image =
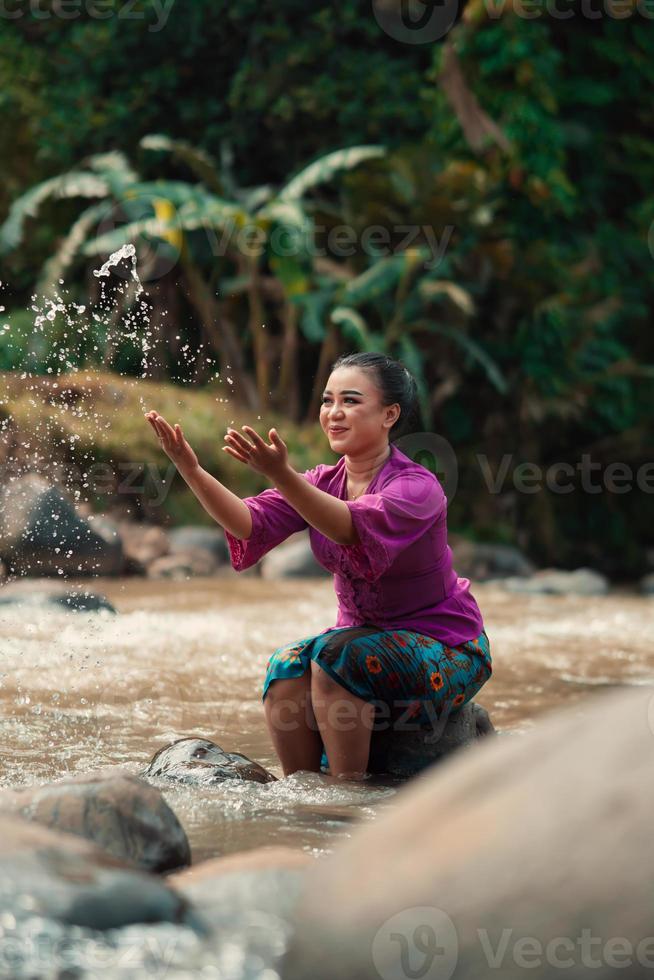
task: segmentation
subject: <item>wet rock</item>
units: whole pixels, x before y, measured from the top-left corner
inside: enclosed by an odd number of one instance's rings
[[[428,728],[418,728],[414,730],[398,731],[391,728],[372,733],[368,771],[377,774],[386,774],[402,777],[410,777],[452,754],[456,750],[476,743],[478,739],[493,734],[495,730],[487,711],[481,705],[471,700],[446,719],[434,719],[434,725]]]
[[[109,522],[82,518],[77,513],[73,504],[60,490],[35,473],[10,480],[0,492],[0,555],[13,575],[118,575],[124,570],[124,557],[121,543],[115,526]]]
[[[0,912],[21,920],[35,916],[98,930],[114,929],[134,923],[171,922],[200,928],[200,921],[182,896],[168,887],[158,878],[125,865],[89,842],[23,820],[2,816],[0,820]]]
[[[16,815],[55,830],[72,834],[90,840],[114,857],[147,871],[163,872],[189,865],[191,858],[190,848],[185,831],[159,791],[140,778],[129,774],[107,776],[83,776],[66,779],[56,783],[14,791],[0,790],[0,813]]]
[[[551,980],[566,960],[569,974],[581,977],[590,972],[589,959],[583,960],[583,936],[600,937],[585,955],[593,961],[592,975],[605,980],[614,977],[617,958],[621,957],[621,975],[636,979],[646,972],[636,950],[652,959],[651,895],[654,866],[651,825],[654,807],[653,694],[641,689],[598,695],[538,721],[535,729],[517,739],[489,739],[400,789],[393,810],[354,830],[349,840],[308,871],[298,903],[293,945],[280,971],[286,980],[329,980],[341,976],[359,980],[404,976],[402,962],[425,966],[428,953],[433,967],[423,975],[475,980],[495,973],[504,980],[524,980],[525,969],[538,980]],[[607,952],[614,936],[631,945],[633,966],[627,966],[623,953]]]
[[[530,576],[535,571],[535,567],[523,553],[513,546],[473,542],[456,536],[451,536],[453,555],[453,563],[458,575],[478,581],[513,576]]]
[[[276,777],[257,763],[241,754],[224,752],[219,746],[209,740],[195,737],[189,737],[178,740],[161,749],[156,753],[143,773],[144,777],[160,777],[186,783],[201,785],[216,784],[228,779],[236,779],[264,783],[276,781]]]
[[[294,535],[265,556],[261,561],[261,576],[266,579],[273,579],[303,577],[329,577],[330,573],[317,561],[312,551],[308,534],[302,531],[299,535]]]
[[[641,579],[639,585],[641,593],[645,595],[654,595],[654,573],[650,573]]]
[[[162,528],[152,525],[123,520],[119,522],[118,528],[126,558],[132,570],[144,574],[148,565],[169,552],[169,542],[167,532]]]
[[[46,579],[42,580],[28,578],[5,584],[0,587],[0,606],[48,606],[58,609],[64,609],[76,612],[94,612],[102,610],[115,614],[116,609],[105,596],[80,588],[65,586],[54,581]]]
[[[223,565],[229,562],[229,552],[224,533],[221,528],[189,525],[171,529],[168,535],[171,553],[175,554],[179,552],[194,551],[206,551],[212,556],[216,565]]]
[[[168,554],[157,559],[150,564],[147,569],[148,577],[154,579],[185,579],[190,577],[212,575],[219,566],[212,555],[206,551],[198,549],[193,551],[189,550],[172,554]]]
[[[507,578],[502,583],[503,587],[509,591],[519,593],[534,594],[571,595],[589,596],[604,595],[609,592],[609,583],[605,576],[598,572],[588,568],[580,568],[573,571],[554,569],[542,569],[529,578]]]

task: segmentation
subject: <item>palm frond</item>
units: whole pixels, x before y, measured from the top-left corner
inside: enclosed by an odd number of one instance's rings
[[[352,169],[364,161],[384,156],[386,152],[384,146],[374,145],[361,145],[333,151],[321,157],[300,171],[279,193],[279,198],[286,200],[299,200],[310,190],[316,186],[332,179],[339,171]]]
[[[57,199],[80,197],[92,198],[105,197],[111,191],[106,180],[92,173],[81,171],[71,171],[42,182],[33,187],[14,202],[4,223],[0,228],[0,253],[6,253],[17,247],[22,240],[25,221],[31,217],[35,217],[44,201],[50,198]]]

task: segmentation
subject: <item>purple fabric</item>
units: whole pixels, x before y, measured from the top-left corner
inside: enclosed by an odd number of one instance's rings
[[[452,552],[447,543],[447,500],[437,477],[408,457],[391,442],[391,454],[363,495],[354,501],[346,501],[346,473],[344,456],[334,465],[321,464],[301,474],[310,484],[347,502],[360,542],[354,545],[338,545],[310,526],[310,545],[318,562],[333,574],[338,607],[337,624],[323,631],[369,623],[385,630],[406,629],[422,633],[452,647],[476,638],[484,629],[481,613],[469,589],[469,579],[459,578],[452,567]],[[252,513],[253,528],[250,538],[242,541],[225,530],[233,568],[238,572],[250,567],[288,536],[309,526],[277,489],[271,488],[244,500]]]

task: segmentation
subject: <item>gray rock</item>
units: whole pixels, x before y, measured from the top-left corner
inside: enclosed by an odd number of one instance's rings
[[[223,531],[216,527],[209,527],[194,525],[189,525],[172,529],[168,532],[169,548],[171,553],[201,550],[209,552],[212,556],[216,565],[221,565],[229,562],[229,552]]]
[[[301,532],[292,536],[285,542],[266,555],[261,561],[261,574],[264,579],[271,579],[306,577],[328,577],[332,574],[322,567],[313,555],[308,534]]]
[[[162,872],[186,866],[191,862],[190,846],[185,831],[159,791],[143,780],[131,774],[115,774],[107,776],[85,776],[69,778],[56,783],[14,791],[0,790],[0,813],[19,816],[52,829],[82,837],[96,844],[113,857],[147,871]]]
[[[200,549],[195,549],[162,556],[153,561],[147,568],[147,577],[154,579],[176,579],[180,580],[196,576],[205,576],[212,575],[219,566],[210,552]]]
[[[122,520],[117,524],[126,558],[134,570],[143,573],[149,564],[169,552],[169,542],[167,533],[162,527],[131,521]]]
[[[639,585],[641,593],[648,595],[654,595],[654,573],[650,573],[641,579]]]
[[[124,557],[121,543],[115,525],[101,519],[83,518],[78,515],[72,502],[61,491],[36,474],[11,479],[0,492],[0,553],[11,574],[45,576],[62,574],[75,576],[120,574],[124,567]]]
[[[520,739],[483,739],[480,745],[427,772],[398,792],[394,809],[353,830],[350,838],[307,873],[297,908],[294,939],[280,971],[286,980],[376,979],[406,976],[408,962],[425,977],[476,980],[496,974],[504,980],[524,980],[526,969],[535,980],[552,980],[566,960],[568,976],[613,979],[619,959],[621,976],[641,980],[653,960],[651,909],[654,851],[651,846],[654,803],[654,688],[591,695],[585,703],[553,713]],[[630,963],[624,956],[624,943],[632,950]],[[610,947],[620,937],[621,951]]]
[[[200,928],[200,921],[190,909],[187,901],[157,878],[123,864],[87,841],[15,818],[0,817],[0,912],[19,920],[39,916],[55,921],[99,930],[114,929],[134,923],[172,922]]]
[[[533,563],[517,548],[507,545],[474,542],[451,535],[453,555],[453,563],[458,575],[480,581],[511,576],[530,576],[535,570]]]
[[[377,774],[388,774],[400,777],[410,777],[420,772],[459,749],[473,744],[480,738],[494,733],[495,729],[486,710],[474,701],[469,701],[448,718],[434,719],[433,727],[399,731],[389,727],[372,734],[368,771]]]
[[[239,753],[226,753],[219,746],[207,739],[195,737],[188,737],[176,741],[160,750],[156,753],[143,773],[145,777],[157,777],[170,779],[180,782],[201,785],[216,784],[228,779],[236,779],[265,783],[276,781],[276,777],[256,762]]]
[[[105,596],[80,588],[70,587],[51,580],[38,580],[27,578],[21,580],[0,585],[0,606],[34,606],[64,609],[74,612],[94,612],[102,610],[115,614],[116,609]]]
[[[534,594],[569,595],[594,596],[607,594],[609,590],[609,583],[605,576],[598,572],[588,568],[580,568],[573,571],[554,569],[545,569],[537,572],[529,578],[510,578],[503,580],[502,585],[508,591],[517,593]]]

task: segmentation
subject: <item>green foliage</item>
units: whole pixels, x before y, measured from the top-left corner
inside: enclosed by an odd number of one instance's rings
[[[380,31],[368,3],[284,0],[268,9],[253,0],[177,0],[163,29],[153,30],[154,8],[138,0],[143,19],[0,20],[0,124],[5,180],[0,189],[4,282],[12,281],[11,330],[0,334],[1,367],[55,365],[51,349],[20,320],[36,281],[70,280],[84,297],[83,263],[132,239],[180,262],[150,290],[155,314],[177,296],[175,317],[160,316],[192,344],[209,343],[220,362],[234,364],[234,347],[225,344],[225,325],[231,325],[242,365],[238,391],[252,378],[250,404],[298,418],[315,410],[320,377],[338,351],[380,349],[403,359],[417,377],[424,424],[450,438],[460,457],[460,490],[450,510],[453,524],[496,540],[518,540],[539,560],[553,564],[593,564],[614,572],[640,572],[646,545],[654,545],[641,494],[555,495],[486,494],[475,459],[483,451],[495,471],[504,453],[545,466],[560,460],[575,466],[583,452],[637,466],[645,462],[653,435],[651,403],[654,288],[654,151],[648,135],[654,127],[654,36],[642,15],[589,17],[580,0],[571,5],[572,17],[519,17],[508,3],[471,0],[449,38],[471,97],[509,140],[473,148],[442,79],[446,44],[400,45]],[[316,252],[341,224],[353,230],[356,244],[349,255]],[[372,227],[414,229],[410,242],[397,235],[382,249],[365,245],[365,233]],[[234,241],[244,229],[261,236],[262,248],[249,253]],[[120,349],[113,367],[135,370],[134,350]],[[296,244],[289,254],[272,244],[276,235]]]

